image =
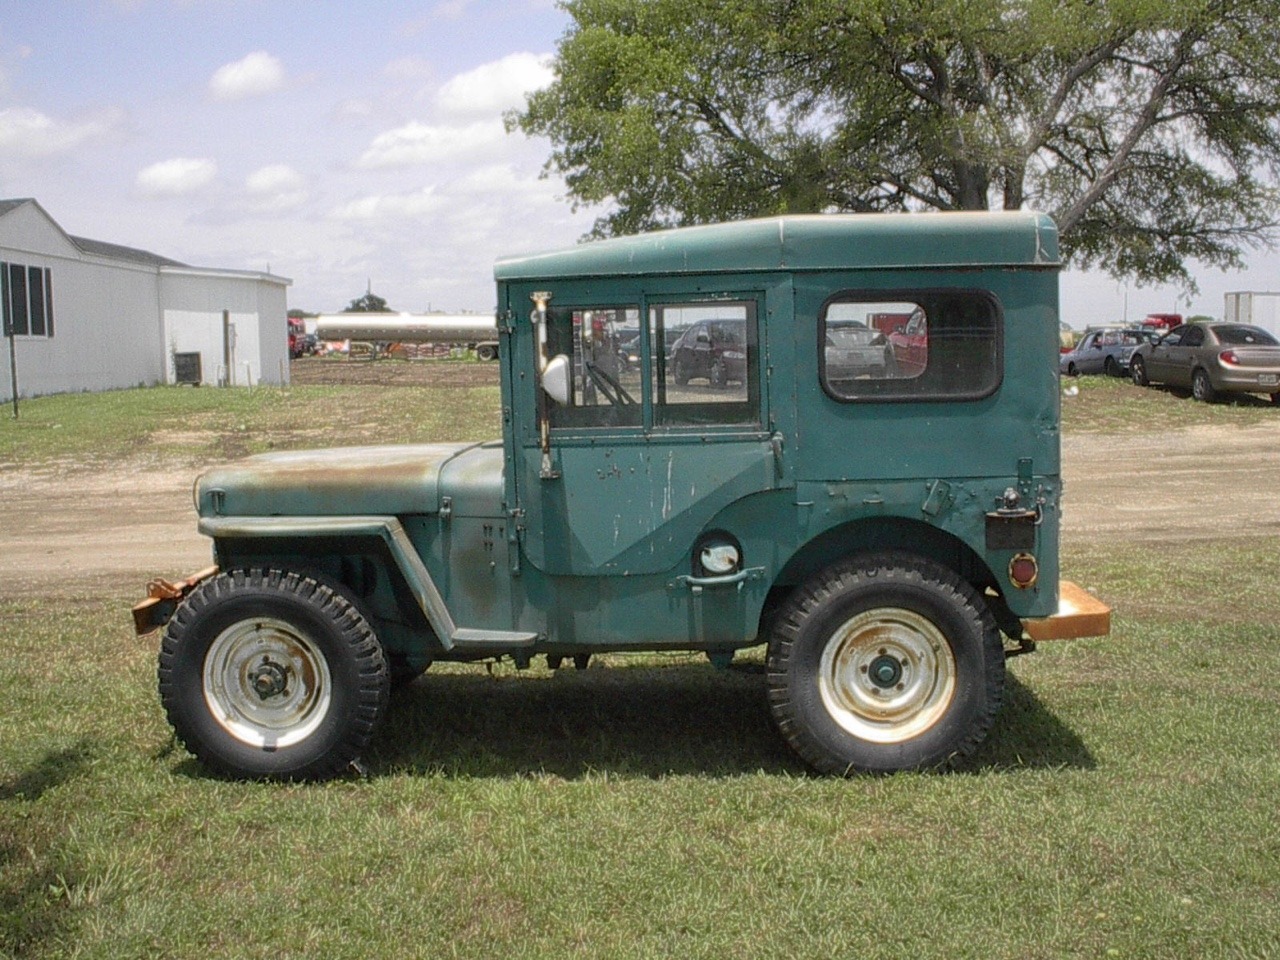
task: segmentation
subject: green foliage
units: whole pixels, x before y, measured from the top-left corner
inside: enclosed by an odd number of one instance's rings
[[[1189,279],[1183,264],[1190,257],[1221,266],[1238,265],[1242,249],[1272,237],[1279,199],[1269,177],[1280,167],[1280,61],[1273,53],[1275,0],[1064,0],[863,0],[567,0],[573,25],[560,44],[554,84],[530,96],[525,112],[509,115],[509,124],[552,140],[549,168],[564,175],[575,202],[609,206],[594,228],[597,235],[781,213],[915,209],[1041,208],[1059,220],[1064,249],[1079,265],[1095,265],[1143,281]]]

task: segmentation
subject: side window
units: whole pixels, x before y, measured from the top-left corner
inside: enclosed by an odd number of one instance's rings
[[[642,402],[639,341],[639,309],[627,306],[550,311],[548,329],[549,355],[562,353],[571,358],[570,399],[567,405],[553,404],[550,413],[551,425],[558,427],[601,426],[638,426],[642,424]]]
[[[1185,325],[1175,328],[1164,336],[1162,340],[1160,341],[1161,345],[1169,347],[1182,345],[1183,339],[1191,328]]]
[[[892,299],[852,293],[839,295],[825,304],[818,323],[820,376],[825,391],[840,401],[895,400],[977,399],[991,394],[999,385],[1002,373],[1001,312],[998,302],[984,291],[917,291]]]
[[[686,302],[652,305],[649,310],[649,337],[653,361],[651,381],[655,425],[750,424],[759,423],[758,340],[755,303],[750,301]]]
[[[1181,345],[1185,347],[1198,347],[1204,344],[1205,336],[1203,327],[1192,327],[1186,332],[1181,341]]]

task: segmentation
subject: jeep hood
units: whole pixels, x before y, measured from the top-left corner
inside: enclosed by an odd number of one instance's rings
[[[432,444],[405,446],[359,447],[263,454],[210,469],[198,478],[195,489],[196,510],[201,517],[230,516],[397,516],[438,513],[442,497],[449,497],[455,512],[474,515],[500,515],[503,487],[501,443],[482,444]]]

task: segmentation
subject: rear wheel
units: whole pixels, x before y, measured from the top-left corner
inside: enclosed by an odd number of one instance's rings
[[[1122,372],[1117,362],[1114,357],[1108,356],[1104,363],[1104,373],[1109,376],[1116,377],[1121,376]]]
[[[1217,398],[1217,392],[1213,386],[1207,373],[1203,368],[1198,368],[1193,372],[1192,383],[1192,393],[1195,399],[1208,403],[1214,402]]]
[[[722,360],[717,359],[712,362],[709,372],[708,378],[710,386],[717,389],[723,389],[727,384],[727,375],[725,366]]]
[[[1150,382],[1145,367],[1145,362],[1141,356],[1135,356],[1131,359],[1130,366],[1130,372],[1132,381],[1135,385],[1144,387],[1149,385]]]
[[[1072,377],[1079,377],[1079,371],[1077,365],[1073,362],[1069,362],[1067,370],[1067,374]]]
[[[1004,654],[997,628],[983,601],[968,584],[947,569],[905,554],[886,554],[836,564],[793,592],[775,621],[768,657],[768,687],[771,710],[782,735],[803,759],[822,772],[844,775],[857,771],[880,772],[945,766],[972,753],[985,737],[1003,700]]]
[[[344,772],[360,757],[385,709],[388,695],[388,672],[383,652],[366,620],[346,596],[314,579],[276,570],[237,570],[203,581],[183,602],[170,621],[160,648],[158,676],[161,700],[178,737],[195,756],[217,773],[247,779],[326,779]]]

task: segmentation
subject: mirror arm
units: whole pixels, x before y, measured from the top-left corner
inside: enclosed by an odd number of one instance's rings
[[[535,306],[529,317],[536,327],[535,351],[536,355],[536,379],[537,413],[541,456],[540,479],[557,479],[561,474],[553,468],[550,453],[550,426],[546,392],[543,386],[542,377],[548,361],[546,355],[547,331],[547,306],[552,296],[550,292],[538,291],[529,295]]]

